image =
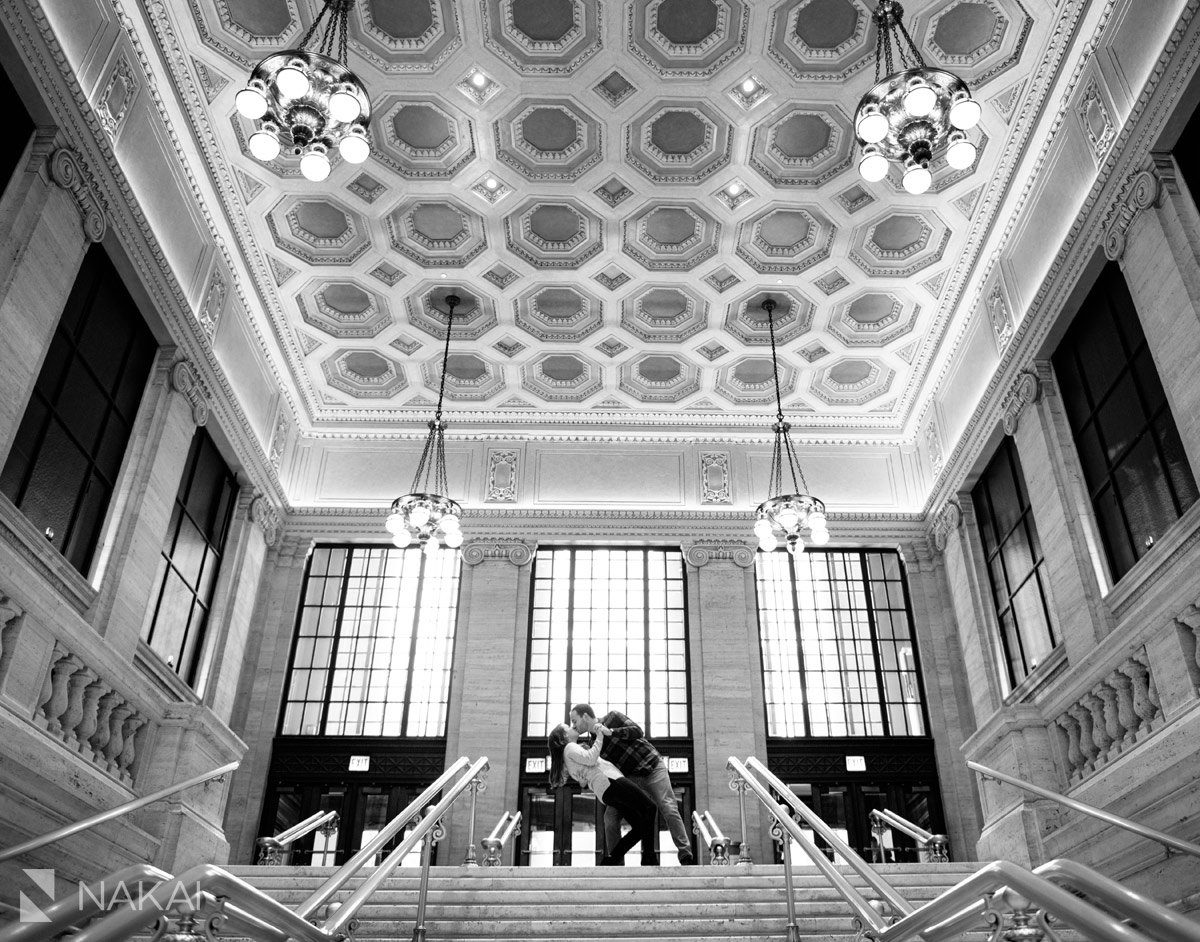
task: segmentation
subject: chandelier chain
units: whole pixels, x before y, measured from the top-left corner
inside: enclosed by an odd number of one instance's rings
[[[441,377],[438,402],[435,414],[435,420],[440,422],[442,414],[449,352],[454,312],[461,300],[457,295],[451,294],[445,298],[448,308],[446,331],[446,338],[443,352]]]
[[[347,63],[347,40],[349,8],[355,0],[326,0],[313,22],[303,36],[297,48],[303,50],[307,48],[310,42],[324,23],[324,29],[317,47],[318,53],[332,58],[336,57],[343,65]],[[330,19],[324,22],[328,14]]]
[[[777,401],[777,409],[772,467],[772,487],[775,494],[781,493],[783,488],[782,471],[784,458],[786,457],[795,493],[807,493],[807,485],[790,434],[790,425],[784,420],[780,382],[778,372],[778,359],[773,317],[773,312],[778,304],[769,296],[761,305],[767,314],[774,381]]]

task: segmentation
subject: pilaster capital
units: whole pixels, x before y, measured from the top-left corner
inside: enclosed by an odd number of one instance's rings
[[[1103,246],[1106,258],[1111,261],[1120,261],[1124,255],[1128,232],[1140,212],[1162,203],[1164,195],[1163,179],[1156,164],[1151,164],[1133,172],[1126,181],[1107,221]]]
[[[510,539],[495,539],[481,538],[466,544],[461,551],[463,562],[473,567],[487,560],[505,560],[517,568],[528,564],[532,561],[537,545]]]
[[[743,569],[752,567],[754,560],[754,550],[746,544],[739,542],[704,542],[681,545],[687,564],[700,569],[713,560],[728,560]]]
[[[956,496],[948,499],[934,516],[930,530],[930,537],[938,553],[944,552],[951,533],[955,531],[961,523],[963,518],[962,505]]]
[[[264,540],[268,546],[273,546],[278,542],[281,528],[281,518],[278,510],[265,495],[257,491],[250,499],[248,510],[248,517],[262,529],[264,536]]]
[[[1005,396],[1002,404],[1003,412],[1003,427],[1006,434],[1010,436],[1015,435],[1020,419],[1026,407],[1040,400],[1042,393],[1042,381],[1036,369],[1026,368],[1020,371]]]
[[[300,535],[293,533],[281,534],[272,548],[276,561],[283,565],[289,565],[306,560],[315,542],[314,538],[309,535]]]
[[[910,542],[900,544],[898,548],[903,561],[910,571],[917,572],[927,572],[935,570],[939,562],[939,558],[934,554],[928,541],[915,540]]]
[[[90,242],[99,242],[104,238],[107,227],[107,220],[93,179],[80,157],[71,149],[62,146],[51,153],[48,165],[48,171],[51,181],[71,194],[75,200],[82,216],[83,233]]]
[[[190,361],[182,358],[172,365],[170,373],[171,387],[183,395],[191,404],[193,420],[198,427],[206,424],[210,411],[210,405],[203,385]]]

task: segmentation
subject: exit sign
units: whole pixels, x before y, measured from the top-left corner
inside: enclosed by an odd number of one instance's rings
[[[866,772],[865,756],[860,756],[846,755],[845,759],[846,771]]]
[[[362,755],[352,755],[349,760],[348,770],[353,772],[356,771],[369,771],[370,765],[370,756]]]

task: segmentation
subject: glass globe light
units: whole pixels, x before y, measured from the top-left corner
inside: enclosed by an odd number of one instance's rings
[[[903,105],[908,114],[914,117],[923,117],[929,114],[937,104],[937,95],[933,88],[922,83],[913,85],[904,96]]]
[[[331,118],[335,121],[343,123],[350,123],[359,117],[362,111],[359,99],[350,91],[343,88],[336,91],[329,98],[329,110]]]
[[[800,518],[799,514],[794,507],[787,505],[777,515],[777,520],[779,524],[783,529],[788,531],[792,530],[798,525]]]
[[[238,92],[235,98],[235,106],[238,112],[244,117],[251,120],[256,120],[264,116],[268,111],[269,103],[266,97],[258,87],[248,86]]]
[[[488,79],[482,72],[476,71],[470,77],[471,84],[478,88],[482,88],[488,83]]]
[[[886,177],[889,166],[888,159],[878,152],[871,152],[865,154],[859,164],[859,172],[863,179],[869,182],[878,182]]]
[[[309,144],[309,147],[301,158],[300,163],[300,170],[304,177],[313,182],[321,182],[329,176],[331,166],[323,147],[319,148]]]
[[[260,161],[268,162],[274,159],[279,155],[281,148],[280,143],[275,135],[265,128],[251,135],[248,141],[248,148],[253,156]]]
[[[759,518],[754,525],[753,531],[755,535],[761,539],[774,533],[773,528],[769,520],[765,518]]]
[[[757,84],[753,78],[747,78],[742,82],[741,89],[744,95],[751,95],[757,88]]]
[[[430,520],[430,511],[429,507],[423,504],[415,504],[410,508],[409,515],[409,521],[412,526],[417,527],[422,527]]]
[[[281,95],[286,98],[293,99],[302,97],[308,93],[311,87],[310,79],[301,68],[294,64],[290,64],[279,71],[275,77],[275,83]]]
[[[827,525],[826,515],[820,511],[814,511],[809,514],[806,522],[812,531],[816,531],[820,529],[825,529]]]
[[[462,545],[464,538],[461,530],[454,530],[445,534],[445,538],[446,546],[452,548],[457,548]]]
[[[829,543],[830,535],[827,529],[815,529],[811,531],[810,538],[814,546],[823,546]]]
[[[778,540],[772,533],[764,537],[760,537],[759,542],[759,549],[764,552],[772,552],[778,548]]]
[[[981,107],[978,102],[969,97],[960,98],[952,105],[949,115],[949,119],[952,126],[961,130],[968,130],[977,124],[981,116]]]
[[[351,134],[343,138],[338,145],[340,156],[350,164],[360,164],[366,161],[371,153],[369,144],[364,136]]]
[[[443,532],[448,533],[455,531],[459,531],[461,526],[459,517],[455,514],[449,513],[442,517],[439,523],[440,528]]]
[[[412,541],[412,534],[406,529],[402,529],[393,535],[393,545],[398,548],[403,549],[408,547]]]
[[[929,190],[932,182],[932,175],[929,170],[919,165],[912,165],[905,173],[902,181],[905,190],[911,194],[916,195],[922,194]]]
[[[889,123],[886,117],[877,109],[872,109],[864,112],[859,119],[856,128],[856,132],[860,140],[868,144],[877,144],[885,138],[889,129]]]
[[[947,165],[955,169],[964,169],[970,167],[975,161],[977,154],[976,146],[964,137],[951,143],[946,154]]]
[[[398,512],[391,512],[386,519],[385,526],[389,533],[396,535],[407,531],[402,515]]]

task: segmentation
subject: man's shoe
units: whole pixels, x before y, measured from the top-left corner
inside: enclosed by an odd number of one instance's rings
[[[693,866],[697,865],[697,861],[693,853],[689,850],[680,850],[678,853],[678,859],[681,866]]]

